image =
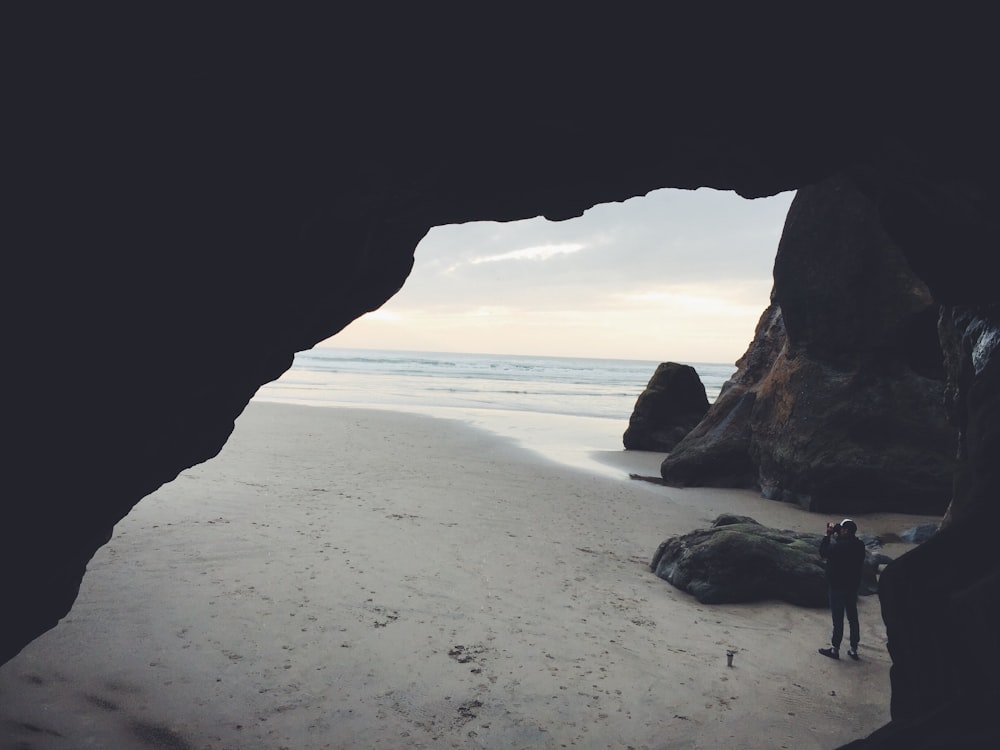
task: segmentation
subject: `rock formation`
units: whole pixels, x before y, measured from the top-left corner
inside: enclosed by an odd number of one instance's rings
[[[709,407],[706,391],[695,369],[691,366],[667,361],[658,366],[645,389],[638,398],[623,438],[624,448],[629,449],[668,452],[703,418]]]
[[[667,483],[677,485],[757,488],[758,472],[750,451],[752,436],[751,419],[756,399],[756,388],[770,372],[786,342],[784,324],[779,307],[772,303],[760,318],[753,340],[748,350],[737,363],[737,372],[724,384],[719,396],[703,419],[673,450],[661,466],[661,475]]]
[[[692,431],[662,463],[663,480],[677,484],[758,487],[766,497],[794,502],[810,510],[848,512],[890,510],[920,513],[943,513],[950,499],[956,437],[944,405],[944,367],[937,331],[938,308],[925,285],[911,271],[902,253],[880,228],[874,204],[842,176],[800,190],[790,208],[775,262],[773,304],[762,316],[754,342],[738,364],[739,369],[702,424]]]
[[[658,548],[650,564],[653,572],[676,587],[693,595],[702,603],[735,603],[768,600],[782,600],[802,607],[823,607],[828,605],[828,594],[823,561],[818,552],[822,534],[780,530],[762,526],[753,518],[724,515],[717,518],[709,529],[699,530],[665,540]],[[878,540],[862,537],[869,549],[866,556],[860,595],[876,594],[879,567],[890,559],[872,550]]]
[[[968,11],[912,8],[814,19],[777,19],[756,8],[719,14],[674,8],[663,18],[632,9],[497,11],[485,22],[466,16],[435,17],[422,5],[372,13],[338,7],[336,22],[206,7],[195,17],[74,6],[6,20],[10,29],[5,170],[5,480],[0,535],[0,662],[56,623],[72,604],[89,559],[133,505],[184,468],[217,454],[254,390],[290,366],[291,358],[385,301],[406,280],[416,242],[433,226],[464,221],[571,217],[598,203],[623,200],[662,187],[724,189],[751,198],[801,188],[845,172],[874,205],[881,224],[952,321],[955,362],[950,404],[959,432],[959,464],[946,528],[884,570],[880,590],[893,658],[893,721],[858,747],[887,748],[901,736],[916,750],[946,736],[951,748],[996,746],[1000,732],[989,713],[998,700],[1000,565],[990,551],[1000,516],[1000,379],[998,289],[990,264],[997,253],[1000,155],[997,143],[992,27]],[[801,488],[776,481],[775,489],[798,494]]]
[[[935,523],[928,523],[924,524],[920,524],[905,530],[899,534],[900,538],[904,541],[916,544],[922,543],[928,540],[937,532],[939,525]]]

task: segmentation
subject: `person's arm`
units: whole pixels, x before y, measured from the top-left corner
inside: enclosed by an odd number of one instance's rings
[[[829,558],[832,550],[831,545],[831,537],[828,533],[822,540],[820,544],[819,551],[820,556],[824,558]]]

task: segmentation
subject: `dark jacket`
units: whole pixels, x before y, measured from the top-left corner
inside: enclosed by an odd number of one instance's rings
[[[826,579],[830,588],[837,591],[847,591],[856,592],[860,586],[866,551],[864,543],[855,536],[839,538],[832,542],[830,536],[825,536],[821,542],[819,550],[821,557],[826,560]]]

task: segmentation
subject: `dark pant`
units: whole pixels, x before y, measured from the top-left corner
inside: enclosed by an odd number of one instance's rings
[[[832,630],[831,641],[832,646],[839,649],[843,636],[843,623],[845,612],[850,628],[850,645],[852,649],[856,649],[860,640],[859,625],[857,606],[857,591],[840,591],[829,589],[829,600],[833,626]]]

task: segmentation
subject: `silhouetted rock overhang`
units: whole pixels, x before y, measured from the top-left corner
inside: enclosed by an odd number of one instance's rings
[[[338,11],[329,22],[201,8],[196,17],[81,7],[10,20],[8,119],[6,286],[7,479],[0,532],[1,661],[59,620],[71,606],[88,560],[134,503],[186,467],[215,456],[254,390],[289,367],[292,354],[328,337],[396,292],[411,270],[413,248],[431,226],[481,219],[568,218],[599,202],[618,201],[662,187],[713,187],[755,198],[848,172],[878,205],[884,226],[939,302],[968,310],[955,351],[967,366],[954,403],[963,427],[955,522],[925,547],[911,569],[905,556],[889,567],[890,643],[909,685],[894,698],[892,731],[907,732],[912,746],[990,713],[966,708],[996,704],[998,666],[995,617],[997,593],[995,557],[957,579],[926,561],[958,549],[997,520],[997,361],[993,355],[999,290],[991,270],[997,246],[998,152],[993,43],[976,37],[991,24],[939,10],[922,18],[913,11],[802,19],[673,11],[646,17],[631,9],[432,17],[424,10]],[[950,598],[959,585],[981,592],[961,600],[973,619],[967,633],[950,621]],[[919,613],[936,612],[938,628],[926,632],[895,616],[919,600]],[[924,632],[953,650],[948,660],[926,660]],[[927,568],[940,571],[931,588],[914,583]],[[997,730],[979,722],[968,736],[995,738]]]

